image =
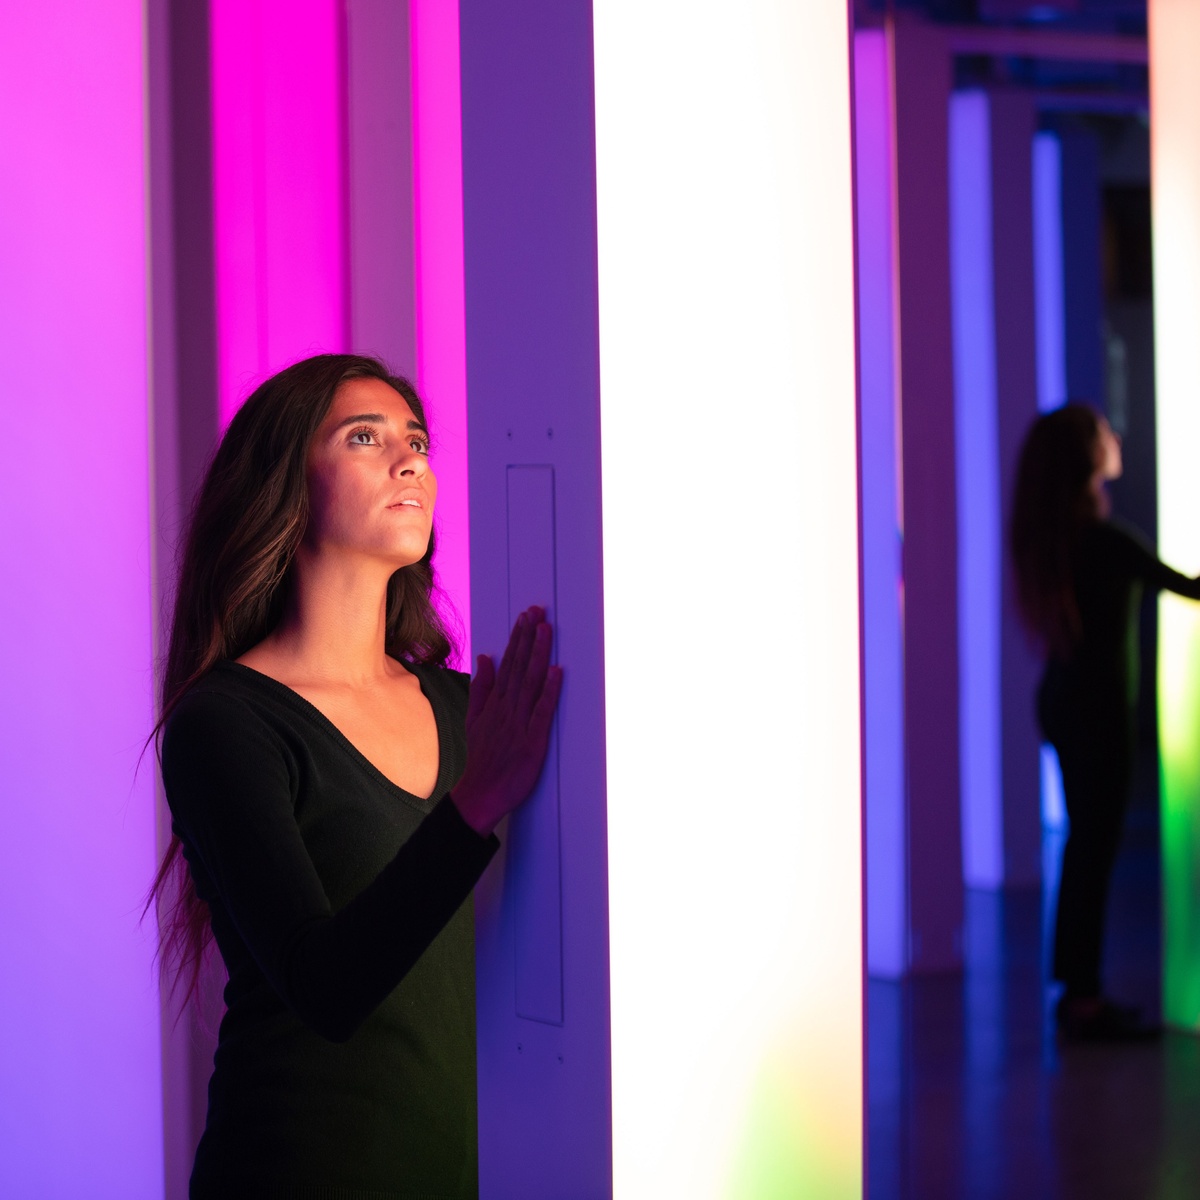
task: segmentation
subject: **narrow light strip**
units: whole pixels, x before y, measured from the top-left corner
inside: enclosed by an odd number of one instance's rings
[[[871,976],[899,978],[908,967],[908,902],[904,726],[901,531],[899,506],[895,339],[894,157],[892,92],[886,36],[882,31],[870,30],[855,33],[855,124],[860,388],[861,404],[860,437],[862,527],[867,905],[867,964]]]
[[[1062,175],[1062,149],[1057,134],[1041,132],[1035,135],[1032,151],[1036,342],[1037,354],[1038,408],[1044,413],[1060,406],[1067,400],[1067,383],[1064,318]]]
[[[343,351],[347,344],[342,25],[338,0],[212,0],[210,13],[215,264],[217,311],[219,413],[223,428],[247,394],[269,374],[310,353]]]
[[[461,664],[467,670],[471,662],[467,408],[464,302],[462,154],[458,5],[433,0],[410,0],[409,10],[412,69],[412,123],[418,387],[428,403],[436,442],[433,464],[439,478],[437,571],[440,588],[449,598],[462,627]]]
[[[1065,308],[1062,189],[1062,146],[1057,134],[1041,131],[1034,138],[1032,153],[1035,306],[1038,402],[1039,412],[1047,412],[1061,406],[1068,399],[1064,313]],[[1041,749],[1040,796],[1042,825],[1046,830],[1063,831],[1066,826],[1065,802],[1057,756],[1052,747],[1044,744]]]

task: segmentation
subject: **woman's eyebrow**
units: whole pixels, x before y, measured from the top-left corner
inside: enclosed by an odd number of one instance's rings
[[[346,417],[335,427],[335,431],[351,424],[361,423],[388,424],[388,419],[385,414],[377,413],[363,413]]]
[[[335,427],[334,432],[349,425],[360,423],[389,424],[388,418],[385,414],[377,413],[364,413],[346,417]],[[406,423],[406,429],[412,431],[418,431],[428,434],[427,428],[419,421],[411,418]]]

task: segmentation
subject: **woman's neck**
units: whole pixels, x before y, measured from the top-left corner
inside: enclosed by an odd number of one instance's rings
[[[239,661],[274,675],[285,673],[293,680],[317,684],[365,686],[393,673],[395,666],[386,654],[386,601],[389,572],[385,564],[307,554],[302,549],[293,565],[283,616],[278,626]]]
[[[1102,520],[1106,519],[1111,515],[1112,505],[1111,498],[1106,486],[1107,481],[1102,471],[1098,471],[1093,476],[1089,484],[1089,490],[1095,502],[1095,516]]]

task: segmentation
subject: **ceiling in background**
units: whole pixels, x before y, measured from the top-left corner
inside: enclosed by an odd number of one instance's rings
[[[888,11],[905,10],[921,12],[933,20],[961,24],[1041,26],[1064,30],[1134,34],[1146,34],[1146,0],[856,0],[857,12],[866,19],[877,18]]]

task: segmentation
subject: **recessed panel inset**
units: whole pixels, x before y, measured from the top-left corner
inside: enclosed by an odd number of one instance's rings
[[[563,1024],[562,919],[558,747],[556,727],[538,786],[528,802],[511,818],[506,876],[507,900],[514,924],[516,1014],[520,1017],[553,1025]],[[507,527],[509,624],[529,605],[541,605],[552,623],[555,619],[555,579],[554,468],[548,465],[510,465],[507,469]]]

